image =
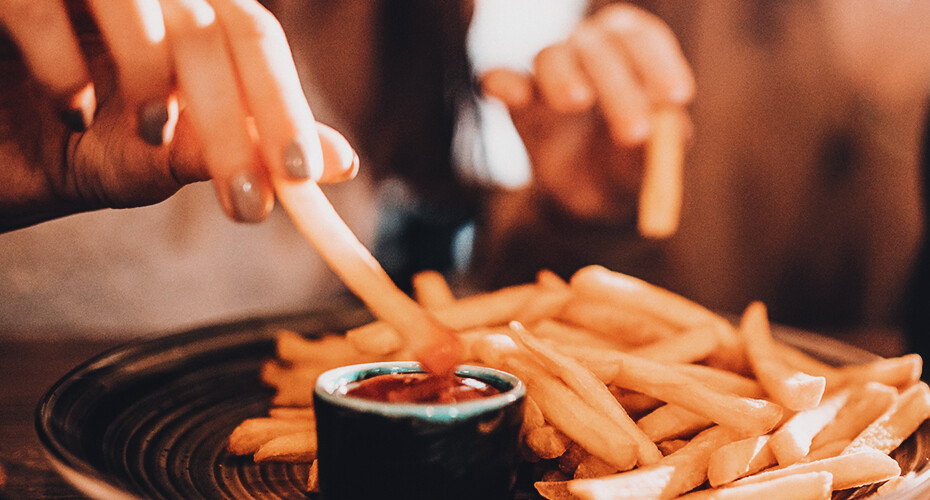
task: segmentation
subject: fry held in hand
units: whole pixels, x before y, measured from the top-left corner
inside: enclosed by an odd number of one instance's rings
[[[442,374],[450,373],[463,358],[463,348],[458,338],[453,332],[397,287],[381,266],[347,226],[326,198],[319,186],[312,182],[293,182],[277,176],[274,180],[278,197],[299,230],[320,254],[331,269],[338,275],[351,291],[363,301],[375,316],[388,322],[404,337],[407,347],[428,371]]]
[[[653,118],[653,131],[646,147],[646,160],[639,200],[638,219],[638,230],[644,237],[657,239],[666,238],[675,233],[678,227],[682,202],[683,182],[683,167],[685,147],[687,118],[681,108],[665,108],[655,111]]]

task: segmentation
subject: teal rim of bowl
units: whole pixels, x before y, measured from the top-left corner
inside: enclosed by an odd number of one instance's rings
[[[350,383],[380,375],[395,373],[411,373],[424,371],[419,362],[380,362],[340,367],[325,372],[318,377],[314,391],[316,396],[322,398],[334,405],[366,413],[379,414],[390,417],[412,417],[437,422],[450,422],[469,418],[502,408],[525,396],[526,388],[520,379],[513,375],[496,369],[467,365],[459,365],[455,370],[456,375],[478,379],[499,389],[511,387],[497,395],[456,403],[437,404],[389,403],[348,396],[337,391]]]

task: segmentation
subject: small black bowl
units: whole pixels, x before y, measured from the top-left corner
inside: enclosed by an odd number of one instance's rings
[[[387,403],[345,395],[345,388],[348,384],[384,374],[424,372],[418,362],[384,362],[343,367],[321,374],[313,391],[317,424],[320,492],[323,500],[364,499],[376,498],[492,500],[513,498],[516,473],[519,462],[518,438],[522,417],[525,386],[513,375],[488,368],[463,365],[455,370],[456,375],[478,379],[498,389],[500,394],[457,403],[442,404]]]

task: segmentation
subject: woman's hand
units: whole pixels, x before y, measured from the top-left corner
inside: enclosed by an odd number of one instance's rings
[[[129,207],[162,201],[186,183],[212,178],[224,210],[237,221],[260,221],[273,205],[272,175],[331,182],[352,178],[357,168],[357,156],[340,134],[315,122],[302,90],[285,36],[276,19],[255,0],[92,0],[69,3],[59,0],[7,0],[0,12],[0,21],[11,39],[0,41],[0,137],[2,229],[11,229],[69,213],[105,207]]]
[[[615,4],[602,9],[581,23],[567,39],[543,49],[535,58],[533,74],[527,75],[504,69],[491,70],[481,78],[485,93],[501,100],[507,107],[528,151],[536,184],[571,214],[584,219],[611,222],[626,220],[633,215],[643,167],[643,144],[651,135],[651,114],[661,106],[687,106],[694,94],[694,77],[673,33],[666,24],[654,15],[627,4]]]

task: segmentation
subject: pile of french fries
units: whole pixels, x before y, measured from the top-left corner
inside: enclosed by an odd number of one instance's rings
[[[825,499],[835,492],[880,482],[883,492],[907,483],[898,462],[889,455],[930,416],[930,387],[920,380],[923,360],[915,354],[841,367],[831,366],[772,337],[766,306],[758,301],[748,306],[737,324],[686,298],[636,278],[593,265],[577,271],[568,282],[545,270],[533,282],[457,299],[440,273],[422,272],[413,279],[414,298],[461,338],[468,362],[515,373],[528,387],[521,441],[523,459],[536,465],[536,491],[546,499]],[[376,321],[341,334],[312,339],[284,330],[277,337],[277,357],[263,365],[262,380],[277,389],[268,416],[245,420],[230,434],[228,448],[233,455],[252,455],[256,462],[279,461],[311,463],[308,490],[316,489],[316,441],[312,402],[313,383],[319,374],[334,367],[365,362],[411,359],[403,337],[387,323]]]

